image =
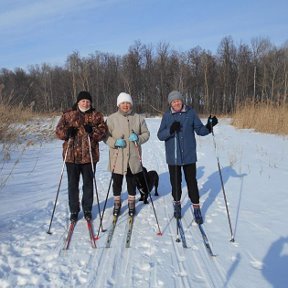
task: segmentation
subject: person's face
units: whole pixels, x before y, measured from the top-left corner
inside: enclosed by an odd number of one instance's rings
[[[119,109],[123,112],[127,112],[131,110],[132,106],[130,102],[122,102],[121,104],[120,102]]]
[[[177,111],[181,111],[183,104],[183,102],[181,100],[177,99],[175,101],[174,99],[171,103],[171,108],[172,106],[173,110],[179,112]]]
[[[83,109],[84,110],[89,109],[91,106],[91,101],[87,99],[83,99],[78,102],[79,108]]]

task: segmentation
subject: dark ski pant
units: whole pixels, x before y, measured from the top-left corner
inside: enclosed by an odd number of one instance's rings
[[[128,195],[135,196],[136,194],[136,183],[135,178],[130,169],[131,168],[128,168],[126,176],[127,187]],[[121,195],[123,179],[124,175],[113,173],[112,172],[113,184],[113,195],[115,196],[119,196]]]
[[[190,199],[193,204],[198,204],[199,202],[199,193],[197,181],[196,176],[196,163],[181,166],[175,165],[168,165],[169,172],[170,176],[170,181],[172,188],[172,196],[174,200],[175,201],[179,201],[181,200],[182,192],[182,172],[181,168],[183,168],[185,179],[187,184],[188,194],[188,195]]]
[[[82,175],[82,180],[83,184],[82,189],[83,193],[82,200],[82,207],[83,211],[91,211],[93,203],[93,177],[94,177],[91,165],[91,163],[84,164],[66,163],[67,172],[68,178],[68,193],[69,207],[71,213],[80,211],[79,202],[80,204],[79,197],[79,187],[80,175]],[[96,165],[94,162],[94,172]]]

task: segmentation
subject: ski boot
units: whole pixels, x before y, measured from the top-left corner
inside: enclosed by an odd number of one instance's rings
[[[89,211],[84,211],[84,217],[86,220],[87,221],[91,221],[92,219],[92,213]]]
[[[128,199],[128,213],[130,217],[131,215],[131,217],[135,215],[135,210],[136,212],[135,205],[135,196],[130,196],[129,194]]]
[[[173,205],[174,207],[174,217],[177,219],[181,219],[181,202],[179,201],[174,201]]]
[[[72,212],[70,215],[70,221],[73,222],[77,222],[78,220],[78,212]]]
[[[193,204],[194,215],[195,221],[198,224],[203,224],[203,220],[200,208],[200,205],[198,204]]]
[[[118,216],[120,214],[121,208],[121,198],[119,196],[115,196],[114,199],[114,203],[113,214],[114,216]]]

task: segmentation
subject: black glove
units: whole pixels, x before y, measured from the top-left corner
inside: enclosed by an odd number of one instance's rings
[[[170,127],[170,134],[173,134],[175,132],[181,131],[180,130],[181,127],[180,122],[176,121],[175,122],[174,121]]]
[[[66,135],[66,139],[73,138],[75,137],[78,131],[78,128],[73,127],[69,127],[67,130]]]
[[[217,117],[215,116],[211,117],[211,114],[208,118],[206,126],[207,129],[211,132],[213,127],[216,125],[217,125],[218,121]]]
[[[93,132],[93,129],[91,125],[87,124],[85,125],[84,126],[85,131],[89,134]]]

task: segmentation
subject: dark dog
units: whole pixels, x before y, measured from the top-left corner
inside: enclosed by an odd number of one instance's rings
[[[159,177],[157,172],[153,170],[147,172],[147,168],[143,167],[143,171],[135,175],[136,185],[137,188],[140,192],[141,196],[139,200],[144,202],[144,204],[148,204],[148,203],[147,199],[150,192],[155,188],[155,192],[154,195],[157,196],[159,195],[158,192]],[[148,189],[147,191],[147,186],[148,184]],[[146,183],[147,180],[147,184]]]

